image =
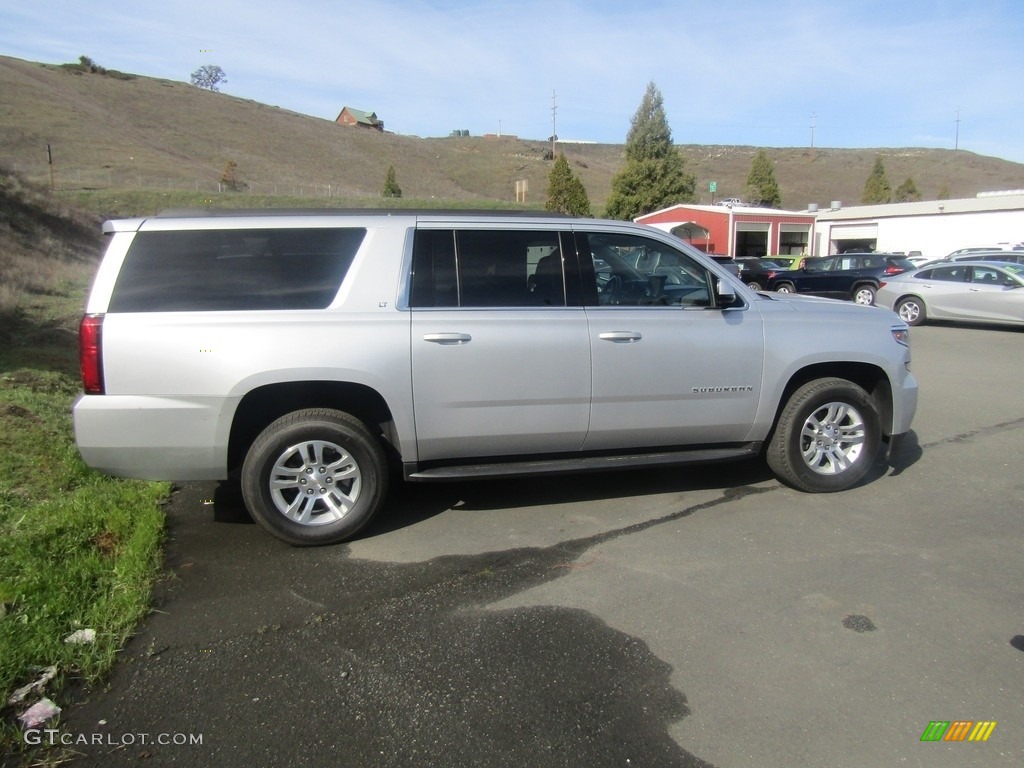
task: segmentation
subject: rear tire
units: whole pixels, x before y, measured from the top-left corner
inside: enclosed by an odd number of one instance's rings
[[[862,479],[875,463],[881,444],[880,418],[874,404],[864,389],[850,381],[838,378],[824,378],[809,382],[795,391],[783,409],[767,448],[766,457],[769,466],[781,481],[799,490],[812,493],[842,491],[852,486]]]
[[[856,304],[867,306],[871,306],[875,304],[876,291],[874,287],[870,285],[862,285],[855,288],[852,296],[853,300]]]
[[[295,546],[311,546],[337,543],[353,536],[364,527],[381,508],[386,494],[388,478],[387,462],[380,440],[374,437],[360,420],[349,414],[331,409],[306,409],[287,414],[270,424],[253,442],[244,460],[241,477],[243,498],[254,519],[274,536]]]

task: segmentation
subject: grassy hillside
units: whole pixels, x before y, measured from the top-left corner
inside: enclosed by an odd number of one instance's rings
[[[511,138],[418,138],[338,126],[333,122],[226,95],[204,91],[182,82],[139,77],[125,79],[0,57],[0,88],[5,102],[0,114],[0,162],[43,184],[50,184],[45,145],[53,147],[55,187],[60,190],[117,189],[187,191],[214,194],[226,162],[234,161],[251,194],[377,200],[389,165],[393,165],[405,199],[481,204],[496,201],[513,202],[516,179],[529,181],[529,206],[543,206],[550,163],[542,158],[549,143]],[[858,202],[876,156],[882,155],[893,188],[911,176],[926,199],[938,197],[943,189],[952,197],[972,197],[979,191],[1024,187],[1024,165],[962,151],[926,149],[785,149],[770,149],[785,208],[802,209],[809,203]],[[705,202],[709,202],[708,181],[717,181],[718,197],[741,196],[757,147],[687,145],[685,121],[671,125]],[[623,145],[559,145],[586,187],[595,211],[604,208],[612,177],[624,162]]]
[[[159,572],[163,516],[159,505],[169,492],[167,485],[120,480],[100,475],[84,466],[73,443],[70,406],[80,390],[76,335],[87,284],[95,269],[101,244],[98,218],[52,201],[47,193],[0,171],[0,764],[8,754],[25,757],[24,764],[45,764],[30,757],[15,718],[44,695],[64,706],[63,684],[71,678],[94,680],[104,674],[148,607],[151,584]],[[11,705],[7,700],[16,688],[42,679],[42,670],[52,667],[53,680]],[[89,644],[67,644],[63,640],[78,629],[93,629],[96,638]],[[47,482],[37,481],[43,471]]]

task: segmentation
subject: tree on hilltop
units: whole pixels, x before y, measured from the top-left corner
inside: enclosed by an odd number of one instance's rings
[[[653,82],[649,82],[640,106],[632,120],[626,143],[626,166],[612,179],[611,192],[606,205],[606,215],[610,218],[629,220],[641,215],[678,203],[696,202],[695,191],[696,181],[694,176],[686,172],[684,159],[673,143],[671,131],[665,115],[662,96]]]
[[[214,65],[204,65],[191,73],[191,83],[195,86],[215,92],[219,92],[219,86],[227,81],[224,71],[220,66]]]

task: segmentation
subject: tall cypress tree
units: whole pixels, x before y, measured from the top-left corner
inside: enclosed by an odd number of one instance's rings
[[[746,183],[748,201],[753,205],[772,208],[781,208],[781,196],[779,186],[775,178],[773,165],[765,150],[760,149],[754,159]]]
[[[867,204],[883,204],[891,202],[892,196],[892,189],[887,176],[881,156],[876,157],[874,166],[866,182],[861,202]]]
[[[696,202],[694,176],[686,172],[684,159],[674,145],[665,114],[662,96],[653,82],[649,82],[641,104],[633,118],[626,142],[626,166],[613,178],[611,191],[606,207],[606,217],[627,220],[677,203]]]

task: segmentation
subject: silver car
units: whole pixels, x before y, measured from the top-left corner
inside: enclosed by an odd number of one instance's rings
[[[247,508],[269,532],[295,545],[324,544],[351,538],[381,509],[390,483],[516,476],[763,456],[780,479],[805,492],[839,492],[864,480],[886,446],[908,431],[916,408],[917,384],[911,373],[907,325],[883,310],[803,297],[768,296],[751,291],[713,260],[665,232],[621,222],[484,212],[200,212],[107,222],[109,241],[79,328],[84,392],[73,409],[77,443],[88,465],[114,475],[169,480],[228,480],[239,483]]]
[[[934,264],[921,269],[896,276],[884,281],[876,296],[876,305],[892,309],[910,326],[920,325],[928,319],[1018,325],[1024,325],[1024,264],[994,261],[959,261]]]

